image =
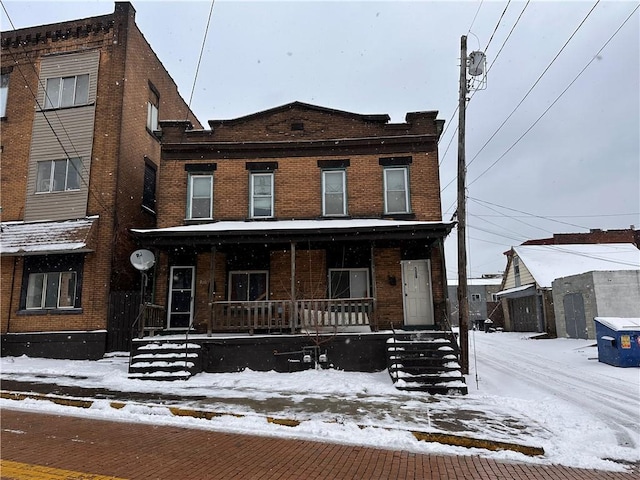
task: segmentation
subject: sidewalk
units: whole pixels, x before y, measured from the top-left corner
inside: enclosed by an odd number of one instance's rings
[[[632,480],[637,475],[500,462],[472,456],[440,456],[306,441],[212,432],[194,429],[145,425],[5,410],[2,416],[2,458],[14,472],[12,478],[46,478],[32,475],[38,466],[46,466],[49,472],[59,469],[85,474],[80,478],[113,477],[132,480],[163,479],[237,479],[284,480],[306,478],[318,480],[363,479],[415,479],[534,480],[538,479],[571,480]]]

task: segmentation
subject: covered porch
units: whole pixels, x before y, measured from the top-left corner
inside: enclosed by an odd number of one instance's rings
[[[147,230],[133,230],[142,246],[155,250],[158,260],[151,289],[137,328],[138,336],[156,333],[174,333],[189,331],[211,335],[215,333],[248,333],[325,334],[374,332],[395,327],[438,329],[445,327],[446,305],[443,251],[443,240],[452,228],[453,223],[386,220],[350,220],[253,221],[220,222]]]

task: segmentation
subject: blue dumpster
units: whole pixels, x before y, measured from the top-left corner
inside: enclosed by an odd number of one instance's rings
[[[598,361],[619,367],[640,367],[640,318],[595,317],[595,323],[598,352]]]

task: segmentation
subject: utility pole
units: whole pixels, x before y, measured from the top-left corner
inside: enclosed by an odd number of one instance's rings
[[[468,91],[467,78],[467,37],[462,35],[461,40],[459,103],[458,152],[457,217],[458,221],[457,230],[458,265],[458,288],[457,293],[459,316],[460,361],[462,374],[469,374],[469,344],[468,340],[469,324],[469,310],[467,280],[466,231],[466,172],[465,139],[466,104]]]

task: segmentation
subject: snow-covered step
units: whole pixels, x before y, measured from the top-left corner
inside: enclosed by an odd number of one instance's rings
[[[450,332],[420,332],[413,334],[404,333],[397,335],[387,341],[387,363],[389,373],[396,387],[401,390],[427,392],[433,394],[467,394],[467,388],[458,361],[458,348],[455,336]]]
[[[200,356],[202,345],[192,342],[163,341],[157,337],[153,339],[134,341],[133,350],[131,354],[131,362],[129,368],[129,378],[155,380],[169,380],[188,379],[193,375],[202,371],[202,360]]]

